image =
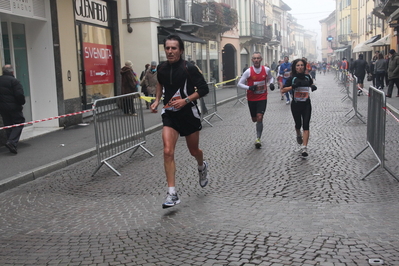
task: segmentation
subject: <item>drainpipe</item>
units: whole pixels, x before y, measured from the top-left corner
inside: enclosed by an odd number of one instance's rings
[[[133,32],[133,28],[130,25],[130,15],[129,0],[126,0],[126,9],[127,25],[127,30],[130,34],[131,33]]]

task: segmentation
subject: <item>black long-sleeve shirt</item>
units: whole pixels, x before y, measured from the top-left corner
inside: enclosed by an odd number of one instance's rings
[[[157,73],[158,82],[163,86],[164,92],[164,104],[168,103],[178,89],[182,93],[180,94],[184,95],[184,87],[187,80],[187,92],[188,96],[195,92],[195,91],[202,97],[209,93],[209,89],[207,83],[197,67],[194,65],[182,59],[176,62],[171,64],[166,61],[159,65],[157,69],[158,75]]]

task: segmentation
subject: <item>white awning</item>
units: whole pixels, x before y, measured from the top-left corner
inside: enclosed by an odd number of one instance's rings
[[[365,52],[372,51],[372,44],[374,43],[381,38],[381,35],[378,35],[374,36],[368,40],[359,44],[353,48],[353,53]]]
[[[346,47],[347,48],[343,48],[335,50],[334,51],[335,53],[340,52],[342,52],[346,50],[348,48]]]
[[[388,35],[382,38],[371,45],[372,47],[379,46],[389,46],[391,42],[391,36],[389,33]]]
[[[353,52],[353,53],[364,52],[372,51],[372,49],[371,45],[366,43],[367,42],[363,42],[354,47]]]

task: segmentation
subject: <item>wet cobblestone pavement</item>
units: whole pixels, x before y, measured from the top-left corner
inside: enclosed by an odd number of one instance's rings
[[[218,107],[218,113],[224,120],[213,119],[213,127],[204,124],[200,144],[209,163],[210,184],[205,188],[199,187],[195,161],[189,154],[183,138],[179,139],[176,150],[177,174],[177,188],[182,204],[164,211],[161,206],[166,192],[166,182],[164,177],[161,133],[157,132],[148,135],[145,146],[156,156],[152,157],[140,149],[130,158],[128,153],[112,160],[112,164],[123,175],[119,177],[104,166],[93,178],[91,175],[96,166],[96,158],[91,158],[0,194],[0,265],[277,265],[399,265],[399,184],[384,168],[379,168],[364,180],[360,179],[378,162],[370,150],[364,152],[356,159],[352,158],[366,146],[366,125],[356,119],[349,120],[345,115],[351,108],[350,101],[341,101],[343,94],[330,75],[317,77],[318,90],[311,94],[313,109],[310,131],[309,156],[305,159],[299,155],[290,108],[281,100],[278,91],[270,92],[265,118],[261,149],[254,149],[255,126],[250,120],[248,107],[230,102]],[[392,136],[398,126],[393,123],[389,133],[389,162],[396,170],[397,164],[391,158],[398,158],[398,144]],[[367,97],[359,97],[359,110],[366,115]]]

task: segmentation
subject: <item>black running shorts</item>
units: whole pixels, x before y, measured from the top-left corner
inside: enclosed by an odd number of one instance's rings
[[[248,104],[250,112],[251,117],[256,117],[258,113],[262,114],[266,113],[265,112],[267,104],[267,100],[263,100],[259,101],[248,101]]]
[[[176,130],[181,136],[187,136],[198,131],[202,130],[202,125],[198,108],[195,105],[191,108],[183,109],[179,111],[175,112],[166,110],[162,115],[163,126],[167,126],[172,128]]]

